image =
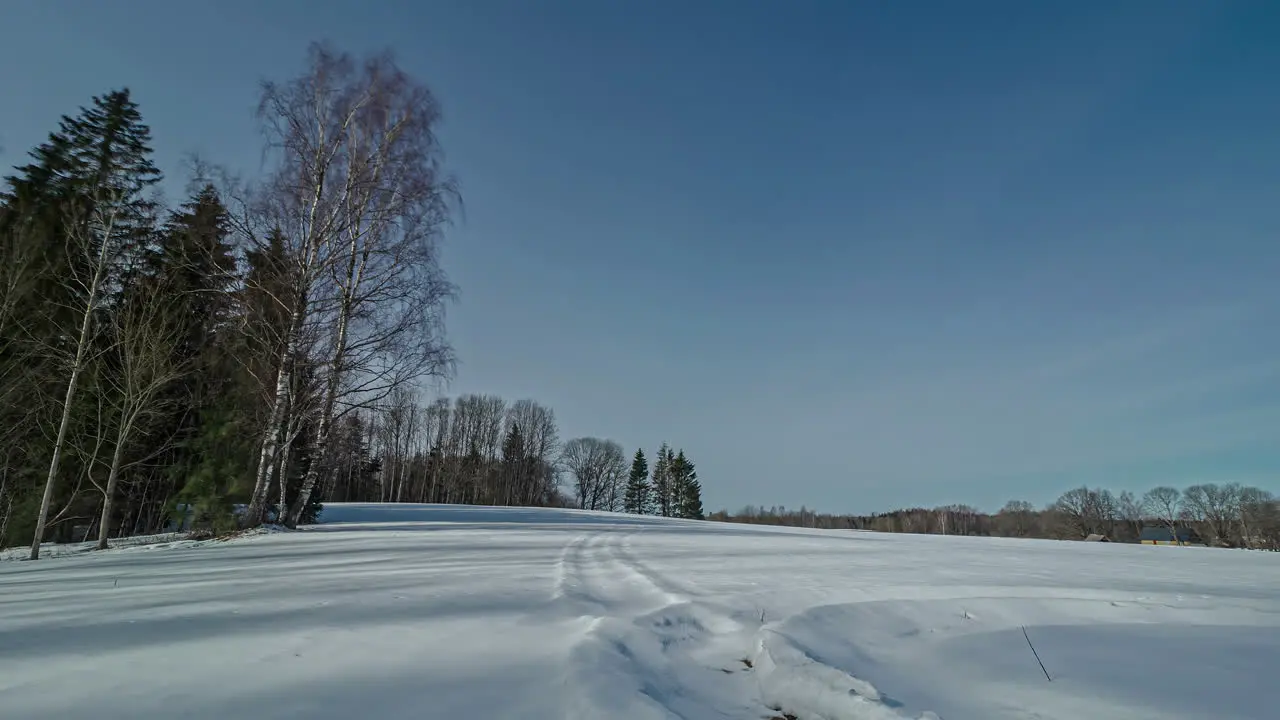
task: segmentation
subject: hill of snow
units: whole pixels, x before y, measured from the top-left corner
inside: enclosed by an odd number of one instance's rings
[[[408,718],[687,720],[782,717],[844,719],[1260,720],[1280,717],[1280,698],[1270,671],[1280,665],[1280,555],[1244,551],[758,528],[573,511],[410,505],[329,505],[320,524],[296,532],[259,534],[223,542],[174,541],[25,562],[0,562],[0,717],[125,719]]]

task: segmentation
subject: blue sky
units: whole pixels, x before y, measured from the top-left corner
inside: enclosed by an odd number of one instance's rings
[[[446,267],[463,291],[449,328],[463,362],[449,390],[535,398],[555,408],[565,437],[592,433],[651,451],[664,440],[685,448],[699,467],[709,509],[769,503],[859,512],[960,501],[994,509],[1012,497],[1043,503],[1081,482],[1137,491],[1161,482],[1242,481],[1280,490],[1280,63],[1280,6],[1273,2],[676,2],[672,1],[234,2],[1,0],[0,5],[0,163],[7,168],[92,95],[127,84],[153,129],[159,164],[181,190],[183,153],[195,152],[249,173],[258,167],[259,144],[252,116],[258,80],[295,75],[309,40],[326,38],[355,53],[392,46],[404,67],[431,85],[446,106],[442,140],[461,183],[467,212],[447,238]]]

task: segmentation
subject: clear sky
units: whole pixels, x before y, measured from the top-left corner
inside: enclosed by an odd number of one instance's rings
[[[431,85],[445,104],[445,150],[462,183],[467,211],[447,240],[446,268],[463,292],[449,324],[462,364],[448,391],[535,398],[555,408],[565,437],[593,433],[651,453],[663,439],[684,448],[698,465],[709,510],[760,503],[859,512],[960,501],[994,509],[1012,497],[1043,503],[1081,482],[1138,491],[1157,483],[1237,481],[1280,487],[1280,3],[1215,1],[923,2],[642,0],[389,2],[0,0],[0,165],[8,167],[93,94],[128,85],[153,129],[159,164],[181,189],[181,155],[194,151],[243,171],[256,170],[260,146],[251,114],[259,78],[286,78],[300,71],[308,41],[326,38],[353,52],[393,47],[404,67]]]

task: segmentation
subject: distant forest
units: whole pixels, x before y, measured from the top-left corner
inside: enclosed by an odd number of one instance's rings
[[[171,207],[159,195],[160,172],[152,161],[151,131],[127,88],[107,92],[62,121],[0,188],[0,546],[31,542],[33,560],[42,541],[97,541],[188,526],[210,534],[271,522],[292,526],[313,519],[324,501],[394,501],[574,506],[701,518],[701,486],[691,458],[663,444],[648,462],[641,450],[631,457],[614,441],[590,437],[560,441],[553,411],[537,402],[476,395],[431,400],[425,389],[452,375],[455,357],[445,333],[445,309],[456,291],[439,263],[439,245],[460,201],[455,180],[445,169],[436,133],[442,110],[429,89],[401,71],[389,54],[356,59],[323,45],[311,46],[306,71],[284,82],[263,82],[257,106],[268,169],[260,177],[238,178],[204,162],[192,162],[188,196]]]
[[[1268,490],[1233,484],[1195,484],[1182,490],[1167,486],[1153,488],[1140,497],[1128,491],[1115,494],[1106,489],[1080,487],[1067,492],[1042,510],[1025,501],[1010,501],[998,513],[990,514],[965,505],[950,505],[932,509],[914,508],[863,516],[821,514],[805,509],[747,507],[734,514],[722,511],[711,514],[708,519],[730,522],[817,528],[870,530],[886,532],[1080,540],[1092,535],[1103,535],[1114,542],[1137,542],[1144,528],[1161,528],[1173,533],[1189,527],[1207,544],[1235,548],[1280,550],[1280,503]]]

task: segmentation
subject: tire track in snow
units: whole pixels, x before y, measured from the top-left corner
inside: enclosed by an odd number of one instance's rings
[[[694,603],[672,581],[638,561],[630,546],[630,535],[615,531],[603,531],[574,539],[564,547],[558,567],[556,602],[579,622],[567,631],[580,633],[565,664],[565,717],[596,720],[606,717],[622,720],[653,720],[692,717],[762,718],[762,708],[755,700],[750,677],[724,670],[744,654],[739,651],[750,644],[749,631],[717,610]]]
[[[633,550],[631,539],[637,534],[631,533],[622,537],[613,545],[617,559],[645,578],[659,590],[669,595],[687,599],[694,595],[691,589],[658,572],[638,559]]]
[[[583,549],[591,536],[585,535],[579,535],[563,547],[554,570],[554,581],[551,599],[553,603],[565,600],[577,600],[582,598],[583,556]]]
[[[603,617],[633,617],[684,601],[683,597],[667,590],[662,583],[645,570],[627,559],[621,548],[623,538],[618,532],[602,531],[577,537],[565,546],[556,565],[553,602],[567,603],[569,611]]]

